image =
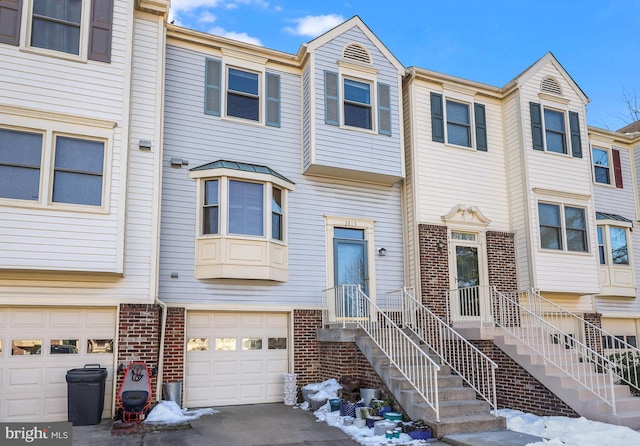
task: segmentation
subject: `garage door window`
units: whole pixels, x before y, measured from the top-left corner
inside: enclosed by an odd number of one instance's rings
[[[54,355],[59,354],[78,354],[79,339],[52,339],[50,342],[50,354]]]
[[[2,354],[2,350],[3,352],[2,345],[2,340],[0,340],[0,357]]]
[[[218,351],[235,351],[236,349],[236,339],[234,338],[216,338],[215,343],[215,350]]]
[[[283,350],[287,348],[287,338],[270,338],[272,337],[268,338],[268,349],[271,350]]]
[[[243,338],[242,343],[242,350],[262,350],[262,339],[260,338]]]
[[[209,338],[189,338],[187,344],[187,351],[209,351]]]
[[[87,339],[87,352],[92,354],[103,353],[113,353],[113,339]]]
[[[12,355],[20,356],[21,355],[40,355],[41,353],[42,339],[20,339],[18,340],[12,340]]]

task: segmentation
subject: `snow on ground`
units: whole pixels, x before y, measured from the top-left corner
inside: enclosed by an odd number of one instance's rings
[[[149,413],[145,419],[145,423],[168,424],[177,424],[182,423],[196,419],[204,415],[208,415],[217,413],[220,411],[209,408],[193,410],[182,409],[173,401],[160,401]]]
[[[588,420],[584,418],[552,417],[541,417],[514,410],[504,409],[499,411],[499,415],[507,418],[507,426],[509,430],[526,433],[549,439],[540,442],[532,443],[526,446],[623,446],[640,445],[640,433],[627,427],[619,426]]]

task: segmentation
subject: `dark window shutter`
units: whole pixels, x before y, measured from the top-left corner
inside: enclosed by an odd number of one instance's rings
[[[539,103],[530,102],[531,128],[532,132],[533,150],[544,150],[543,137],[542,120],[541,107]]]
[[[281,120],[280,101],[280,76],[272,73],[266,73],[267,93],[266,97],[267,103],[266,124],[267,126],[280,127]]]
[[[0,0],[0,43],[4,43],[12,45],[19,45],[20,30],[22,6],[22,0]]]
[[[476,147],[478,151],[488,151],[487,140],[487,132],[486,125],[485,106],[482,104],[474,104],[475,125],[476,139]]]
[[[91,7],[91,18],[89,38],[89,42],[88,59],[109,63],[111,59],[111,42],[113,14],[113,0],[93,0]]]
[[[578,158],[582,158],[582,152],[581,137],[580,130],[579,117],[578,113],[574,112],[569,112],[569,122],[570,126],[571,142],[572,156]]]
[[[216,116],[220,116],[221,112],[221,63],[219,60],[211,59],[206,59],[205,72],[205,113]]]
[[[325,123],[332,125],[339,125],[339,113],[338,90],[338,75],[334,72],[325,71]]]
[[[431,92],[430,96],[431,104],[431,114],[432,136],[432,140],[438,142],[444,142],[444,126],[443,105],[443,101],[442,96],[443,95]]]
[[[385,135],[391,135],[391,118],[390,95],[390,86],[385,84],[378,84],[378,111],[379,133]]]
[[[615,184],[616,188],[623,188],[622,168],[621,165],[620,154],[619,150],[613,149],[612,150],[613,168],[614,172]]]

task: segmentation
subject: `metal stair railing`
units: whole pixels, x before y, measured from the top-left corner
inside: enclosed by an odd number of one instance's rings
[[[440,421],[438,393],[438,374],[440,367],[421,346],[416,343],[364,293],[360,285],[340,285],[323,291],[323,322],[324,326],[339,324],[345,327],[351,324],[355,324],[367,334],[402,375],[412,386],[434,412],[436,421]]]
[[[632,394],[640,397],[640,349],[635,346],[616,336],[578,315],[567,310],[543,297],[535,290],[530,290],[523,296],[521,304],[536,314],[540,315],[553,324],[564,329],[568,334],[575,333],[580,334],[582,340],[588,341],[600,353],[613,363],[612,371],[615,381],[629,386]]]
[[[532,290],[505,294],[499,292],[494,288],[491,293],[491,307],[495,324],[543,357],[547,363],[552,364],[610,406],[616,415],[616,403],[614,389],[614,364],[602,354],[582,342],[584,324],[575,324],[580,318],[547,300]]]
[[[452,371],[458,375],[483,399],[488,402],[495,416],[497,416],[497,404],[496,381],[495,375],[498,365],[471,343],[416,299],[413,288],[404,288],[387,294],[387,310],[391,313],[400,313],[401,325],[409,329],[417,336],[436,354],[440,357],[442,362],[450,367]]]

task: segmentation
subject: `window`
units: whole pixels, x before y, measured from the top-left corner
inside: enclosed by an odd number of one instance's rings
[[[285,281],[288,276],[288,250],[286,244],[286,215],[287,193],[295,188],[293,183],[268,167],[229,161],[217,161],[191,169],[190,178],[199,180],[199,201],[198,220],[199,229],[196,239],[196,278],[221,278],[260,279]]]
[[[611,184],[611,175],[610,170],[609,155],[608,151],[603,149],[593,148],[592,152],[594,171],[594,176],[595,182],[603,184]]]
[[[371,86],[370,84],[349,79],[344,79],[344,125],[368,129],[372,129],[371,92]]]
[[[596,183],[608,185],[615,185],[616,188],[623,188],[623,183],[620,150],[614,149],[609,149],[593,147],[592,150],[592,157],[594,173],[594,180]]]
[[[325,123],[330,125],[352,127],[376,131],[380,134],[391,135],[391,90],[389,85],[376,82],[375,77],[361,73],[355,69],[349,69],[345,67],[345,72],[350,72],[348,77],[341,73],[325,71]],[[342,91],[337,87],[342,79]],[[362,79],[357,74],[362,74]],[[342,101],[342,108],[339,107]]]
[[[206,59],[205,66],[205,113],[210,115],[221,116],[221,110],[225,109],[224,116],[243,119],[260,123],[274,127],[280,127],[280,76],[272,73],[255,70],[247,70],[230,66],[225,66],[221,60],[213,59]],[[226,71],[226,77],[220,76],[224,67]],[[226,94],[221,94],[221,91],[226,91]],[[224,107],[221,105],[224,100]]]
[[[59,135],[51,131],[45,131],[38,133],[0,128],[0,198],[35,201],[45,203],[62,203],[92,206],[102,206],[104,176],[105,140],[89,139]],[[52,164],[53,174],[51,193],[41,197],[40,191],[43,186],[49,188],[44,182],[47,176],[47,168],[43,168],[43,162],[45,166]],[[52,147],[49,151],[49,143]]]
[[[637,337],[634,335],[616,335],[614,336],[606,335],[602,337],[602,344],[604,349],[629,349],[630,347],[637,348]]]
[[[453,145],[465,147],[474,148],[479,151],[488,151],[487,140],[485,108],[483,104],[474,103],[472,104],[450,99],[443,98],[443,94],[433,93],[430,94],[431,104],[432,134],[432,140],[438,142],[446,142]],[[473,105],[473,114],[470,112]]]
[[[568,112],[556,109],[545,107],[538,103],[531,102],[530,107],[532,138],[533,146],[534,150],[545,151],[563,154],[571,153],[572,157],[582,158],[582,146],[579,115],[575,112]],[[567,128],[570,130],[567,134]]]
[[[601,265],[629,265],[629,254],[627,238],[627,229],[623,227],[613,226],[597,226],[598,233],[599,259]]]
[[[23,45],[27,47],[67,54],[73,57],[109,63],[111,56],[111,41],[114,0],[33,0],[29,3],[21,0],[0,0],[0,15],[3,28],[0,32],[0,43],[20,46],[20,31],[23,12],[30,15],[30,27]]]
[[[580,208],[548,203],[538,203],[541,245],[543,249],[565,250],[576,252],[588,252],[585,210]]]

